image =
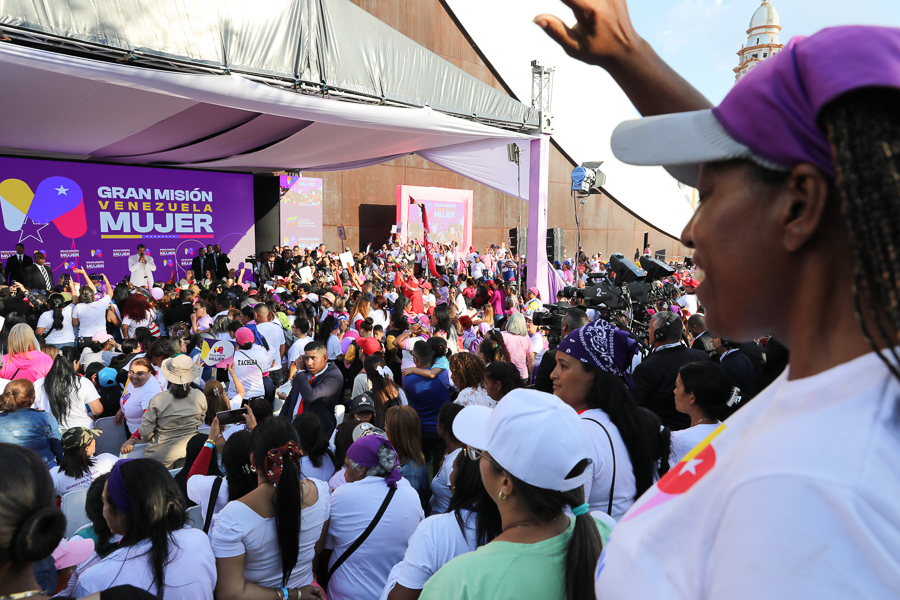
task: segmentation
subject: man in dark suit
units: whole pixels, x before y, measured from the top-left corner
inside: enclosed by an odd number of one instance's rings
[[[47,291],[53,289],[53,274],[48,265],[45,264],[45,257],[43,253],[37,252],[34,256],[34,262],[24,269],[21,280],[20,280],[24,287],[30,290],[37,289]]]
[[[299,372],[293,377],[291,391],[278,416],[292,421],[300,409],[317,415],[322,423],[322,433],[325,439],[329,439],[337,425],[335,414],[335,407],[341,401],[344,379],[339,369],[328,361],[326,348],[323,342],[313,341],[306,345],[301,359],[307,369]]]
[[[739,343],[714,337],[713,341],[716,358],[728,375],[734,385],[741,390],[741,407],[758,393],[758,379],[756,370],[751,359],[743,353]]]
[[[683,365],[694,362],[709,361],[709,357],[705,352],[689,348],[680,343],[683,327],[681,320],[671,312],[661,312],[652,317],[649,329],[649,338],[654,350],[638,366],[634,371],[633,377],[635,386],[632,396],[636,404],[652,411],[659,416],[663,424],[673,430],[685,429],[690,426],[690,416],[676,411],[674,391],[679,370]]]
[[[191,262],[191,269],[194,274],[195,280],[200,281],[204,279],[206,266],[205,267],[206,255],[206,250],[202,245],[198,251],[198,255],[193,258]]]
[[[265,282],[273,279],[278,276],[283,276],[283,270],[280,263],[275,261],[275,256],[274,252],[268,252],[264,261],[260,263],[259,270],[260,282]]]
[[[204,269],[209,270],[214,273],[217,279],[226,279],[228,274],[230,258],[225,254],[221,252],[221,247],[218,245],[214,245],[212,251],[207,253],[206,261]]]
[[[15,247],[16,253],[8,258],[6,265],[6,281],[10,286],[12,281],[22,282],[25,268],[33,264],[32,258],[24,254],[24,244],[18,243]]]
[[[705,315],[699,313],[690,316],[687,323],[687,329],[693,339],[691,348],[705,352],[711,356],[713,352],[712,339],[712,334],[707,331],[705,319]]]
[[[186,323],[190,325],[193,312],[193,292],[189,289],[184,289],[180,291],[178,299],[179,304],[173,307],[164,319],[164,323],[169,327],[177,326],[181,323]]]

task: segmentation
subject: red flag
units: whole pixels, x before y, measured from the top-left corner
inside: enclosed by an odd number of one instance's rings
[[[435,277],[440,277],[437,271],[433,254],[433,246],[430,237],[430,228],[428,222],[427,214],[423,203],[418,203],[422,213],[422,219],[424,231],[425,245],[425,250],[428,261],[429,272]],[[410,199],[411,203],[416,203],[411,196]]]

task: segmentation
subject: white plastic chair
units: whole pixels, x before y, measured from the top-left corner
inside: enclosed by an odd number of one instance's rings
[[[101,429],[103,433],[96,441],[95,455],[106,453],[111,454],[115,456],[119,455],[122,445],[127,441],[127,436],[124,424],[116,426],[114,422],[114,417],[105,417],[95,421],[94,428]]]
[[[134,459],[143,458],[146,449],[149,444],[138,444],[133,447],[131,452],[127,454],[121,454],[120,452],[119,458],[123,458]]]
[[[335,407],[335,414],[337,425],[341,424],[344,418],[345,412],[345,405],[340,404]]]
[[[85,512],[85,503],[88,490],[83,488],[69,492],[62,496],[61,509],[67,520],[65,536],[69,540],[77,531],[85,525],[91,524]]]
[[[204,523],[203,517],[200,505],[190,507],[186,510],[187,518],[187,524],[192,528],[203,529]]]

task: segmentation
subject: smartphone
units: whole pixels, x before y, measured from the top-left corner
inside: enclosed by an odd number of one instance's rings
[[[245,423],[244,419],[246,412],[244,408],[218,412],[216,416],[217,416],[220,426],[222,426],[239,423]]]

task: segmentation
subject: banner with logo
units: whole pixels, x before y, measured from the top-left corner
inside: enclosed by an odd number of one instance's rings
[[[202,361],[205,366],[215,366],[219,368],[225,368],[233,364],[233,359],[236,347],[235,342],[224,340],[218,340],[204,339],[202,345],[200,356]]]
[[[474,195],[472,190],[460,190],[444,188],[400,185],[397,189],[397,220],[400,225],[400,238],[402,242],[413,241],[424,242],[426,232],[422,216],[424,212],[415,206],[410,210],[411,201],[423,205],[428,220],[431,243],[450,245],[452,241],[456,241],[463,256],[472,242],[473,204]]]
[[[252,175],[9,158],[0,158],[0,212],[4,226],[0,231],[0,258],[5,264],[18,242],[24,244],[27,256],[39,251],[44,252],[56,279],[78,266],[92,273],[105,273],[112,283],[129,276],[128,257],[136,252],[137,245],[143,243],[156,265],[154,281],[163,281],[182,277],[201,246],[218,245],[231,259],[229,268],[240,268],[245,257],[253,253],[255,243]]]
[[[280,231],[282,244],[292,247],[296,245],[302,248],[319,246],[323,240],[323,210],[322,203],[323,179],[315,178],[282,175],[280,179]]]

